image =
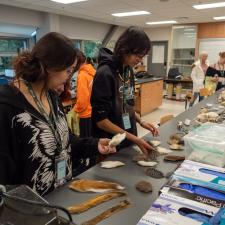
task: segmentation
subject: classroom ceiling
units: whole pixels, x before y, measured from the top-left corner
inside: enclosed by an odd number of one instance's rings
[[[179,24],[188,23],[192,23],[213,22],[213,16],[225,16],[225,8],[218,8],[201,10],[197,10],[192,7],[193,4],[218,2],[222,2],[225,0],[201,0],[203,1],[195,0],[90,0],[82,2],[69,4],[62,4],[50,1],[51,0],[0,0],[0,4],[8,5],[41,11],[54,13],[62,15],[76,17],[100,22],[125,26],[135,25],[145,27],[158,27],[163,25],[157,25],[151,26],[144,23],[149,22],[168,20],[176,20]],[[117,18],[112,16],[111,13],[134,11],[138,11],[143,10],[151,12],[153,14],[147,15]]]

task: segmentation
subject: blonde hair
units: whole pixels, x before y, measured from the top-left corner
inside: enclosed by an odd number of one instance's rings
[[[225,58],[225,50],[224,52],[220,52],[219,55],[221,58]]]
[[[202,59],[203,55],[207,55],[208,57],[208,53],[206,51],[202,51],[199,55],[199,59]]]

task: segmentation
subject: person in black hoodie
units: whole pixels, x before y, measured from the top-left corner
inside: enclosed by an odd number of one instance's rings
[[[151,46],[150,40],[144,31],[136,27],[129,27],[119,38],[115,45],[114,52],[112,52],[108,49],[104,48],[100,49],[99,60],[98,58],[99,63],[93,84],[91,100],[92,108],[93,137],[106,137],[111,138],[114,134],[126,132],[126,140],[121,147],[129,146],[132,143],[137,144],[144,153],[153,150],[151,146],[143,139],[137,137],[137,131],[136,122],[140,123],[141,126],[151,131],[154,136],[158,135],[157,129],[151,124],[141,120],[134,110],[134,75],[132,69],[134,66],[138,64],[149,51]]]
[[[115,148],[109,148],[109,139],[78,139],[70,135],[64,113],[59,104],[57,94],[52,90],[65,83],[72,73],[76,64],[76,52],[71,41],[60,33],[50,32],[40,39],[31,51],[26,51],[20,54],[14,61],[15,78],[10,85],[5,85],[0,87],[0,124],[1,128],[0,141],[0,184],[6,185],[23,184],[29,185],[32,189],[41,195],[45,195],[54,189],[72,178],[72,165],[72,158],[83,157],[99,153],[106,154],[111,152],[115,152]]]

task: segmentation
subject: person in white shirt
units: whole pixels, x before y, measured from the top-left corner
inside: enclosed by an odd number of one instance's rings
[[[199,101],[203,100],[204,97],[202,96],[200,96],[200,89],[204,88],[204,84],[205,76],[207,70],[209,66],[209,63],[207,59],[208,58],[208,54],[206,52],[202,52],[199,56],[199,60],[194,63],[194,66],[191,73],[191,77],[193,82],[193,97],[190,103],[190,107],[192,107],[197,98],[199,97]]]

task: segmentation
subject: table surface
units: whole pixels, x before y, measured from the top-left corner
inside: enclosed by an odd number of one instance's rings
[[[136,154],[135,147],[131,147],[129,148],[123,149],[116,154],[109,156],[107,160],[118,160],[124,162],[126,165],[122,167],[111,169],[102,169],[99,164],[98,164],[77,177],[75,178],[80,179],[84,178],[116,182],[126,187],[126,191],[128,192],[128,196],[132,204],[129,208],[121,211],[99,223],[99,225],[135,225],[151,206],[158,196],[160,188],[167,182],[167,178],[159,179],[149,178],[145,173],[146,168],[137,165],[136,163],[132,162],[132,156]],[[215,103],[218,95],[218,92],[216,94],[204,100],[160,127],[160,135],[157,139],[161,141],[161,146],[168,148],[167,142],[170,135],[179,132],[177,129],[177,121],[184,121],[186,118],[191,119],[195,118],[201,107],[205,106],[208,103]],[[69,189],[68,184],[58,189],[46,196],[46,199],[52,204],[60,205],[66,207],[78,204],[96,195],[95,193],[81,193],[75,192]],[[73,218],[76,224],[79,224],[92,218],[111,207],[118,204],[123,197],[122,198],[113,200],[102,204],[79,215],[74,215]],[[153,187],[153,192],[149,194],[141,193],[135,189],[135,184],[141,180],[149,181]],[[177,163],[163,162],[163,156],[158,157],[159,163],[156,168],[165,173],[175,170],[178,164]],[[175,151],[171,154],[184,155],[184,150],[182,151]],[[148,134],[143,138],[148,140],[152,139],[152,135]]]

